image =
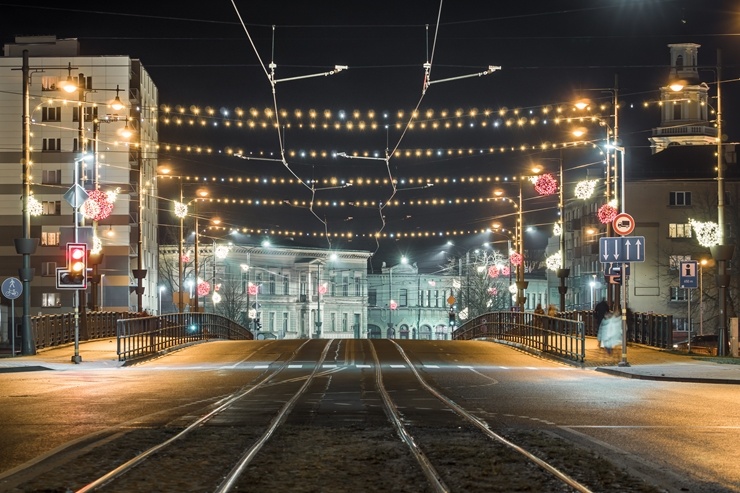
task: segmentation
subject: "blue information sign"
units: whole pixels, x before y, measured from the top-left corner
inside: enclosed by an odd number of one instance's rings
[[[681,261],[679,265],[679,272],[680,288],[698,288],[698,261]]]

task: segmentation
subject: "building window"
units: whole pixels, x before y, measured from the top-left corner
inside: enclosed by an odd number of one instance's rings
[[[42,265],[42,276],[48,277],[50,276],[54,276],[56,275],[56,271],[57,263],[55,262],[43,262]]]
[[[287,312],[283,312],[282,323],[282,327],[283,335],[288,331],[289,325],[289,313]]]
[[[434,305],[435,307],[439,307],[440,305],[440,301],[439,292],[440,291],[436,290],[434,292],[434,301],[435,299]]]
[[[361,320],[361,316],[359,313],[355,313],[354,316],[354,321],[353,330],[357,330],[356,334],[359,334],[359,329]]]
[[[671,191],[669,194],[669,206],[691,206],[691,192],[685,191]]]
[[[275,312],[269,312],[268,317],[268,330],[272,332],[276,331],[275,330],[276,316]]]
[[[330,330],[332,331],[336,331],[336,313],[332,312],[330,315]]]
[[[84,112],[85,117],[85,121],[89,122],[94,120],[98,115],[97,107],[85,107]],[[73,122],[79,122],[79,107],[75,107],[73,110]]]
[[[407,289],[400,289],[399,292],[399,306],[408,306],[408,293]]]
[[[57,170],[42,170],[42,184],[61,184],[61,169]]]
[[[61,122],[61,107],[42,107],[42,122]]]
[[[57,91],[57,87],[59,80],[59,76],[41,76],[41,87],[42,91]]]
[[[275,274],[271,273],[270,272],[269,279],[268,290],[268,294],[274,295],[275,294],[276,284],[276,278]]]
[[[42,141],[42,152],[57,151],[61,151],[61,139],[59,138],[53,139],[55,138],[44,138]]]
[[[347,332],[348,330],[348,320],[347,313],[342,313],[341,323],[342,325],[342,330],[343,332]]]
[[[60,241],[60,232],[41,232],[41,246],[58,246]]]
[[[675,287],[670,287],[670,301],[678,301],[685,302],[689,299],[687,294],[689,290],[685,288]]]
[[[61,298],[60,293],[42,293],[42,307],[61,307]]]
[[[42,201],[42,215],[61,215],[61,201]]]
[[[369,288],[368,291],[368,305],[371,306],[377,306],[377,290],[374,288]]]
[[[308,294],[307,278],[307,274],[306,272],[302,272],[301,274],[300,272],[299,283],[299,294],[301,298],[305,301]]]
[[[342,278],[342,296],[346,297],[349,296],[349,276],[347,275],[343,275]]]
[[[362,296],[362,281],[361,277],[357,276],[354,279],[354,291],[355,291],[354,295],[357,296]]]
[[[688,224],[671,223],[669,226],[669,238],[691,238],[691,225],[687,223]]]
[[[282,295],[289,295],[290,293],[290,287],[289,276],[287,275],[283,275],[282,277],[283,291]]]
[[[680,266],[681,262],[692,260],[690,255],[669,255],[669,268],[672,270],[677,270]]]

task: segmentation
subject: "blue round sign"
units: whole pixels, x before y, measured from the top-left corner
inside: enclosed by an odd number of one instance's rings
[[[11,277],[4,280],[1,287],[2,295],[11,300],[17,299],[22,294],[23,288],[22,284],[18,278]]]

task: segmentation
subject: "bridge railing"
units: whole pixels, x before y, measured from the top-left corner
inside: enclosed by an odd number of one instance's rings
[[[627,341],[670,350],[673,346],[673,316],[651,313],[633,312],[627,310]],[[592,311],[570,311],[558,313],[558,317],[574,320],[579,320],[584,322],[585,335],[590,336],[596,336],[598,332],[598,327]]]
[[[486,313],[468,321],[453,332],[452,339],[463,340],[486,338],[521,346],[543,353],[578,362],[583,362],[585,358],[585,341],[584,322],[580,320],[573,320],[557,317],[551,317],[529,313],[503,311]]]
[[[244,327],[225,317],[210,313],[177,313],[168,315],[122,319],[117,321],[117,352],[119,361],[123,361],[157,354],[166,350],[197,341],[210,339],[253,340],[253,334]]]
[[[40,349],[73,343],[75,338],[75,322],[74,313],[40,315],[31,317],[31,325],[36,349]],[[78,317],[79,341],[84,341],[109,337],[116,337],[116,326],[117,320],[139,316],[136,312],[88,312]]]

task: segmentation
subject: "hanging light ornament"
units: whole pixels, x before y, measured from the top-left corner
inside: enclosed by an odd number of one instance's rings
[[[225,245],[218,245],[215,250],[215,254],[218,259],[225,259],[227,256],[229,251],[229,247]]]
[[[562,233],[562,227],[560,223],[555,223],[553,227],[553,235],[556,236],[560,236]]]
[[[719,244],[719,227],[717,223],[711,222],[702,222],[689,219],[690,224],[693,230],[695,231],[699,244],[704,247],[711,247]]]
[[[216,304],[220,302],[222,298],[221,295],[215,292],[214,293],[212,296],[212,300],[214,304]]]
[[[577,199],[584,200],[590,198],[593,194],[598,183],[598,180],[584,180],[577,183],[575,189],[575,195]]]
[[[174,211],[175,215],[179,218],[183,218],[187,215],[188,207],[185,203],[175,202],[174,205]]]
[[[497,266],[493,265],[494,266],[489,266],[488,271],[488,276],[491,278],[495,278],[499,276],[499,270]]]
[[[31,216],[38,216],[42,215],[43,211],[43,207],[41,203],[34,196],[30,196],[28,200],[28,211]]]
[[[548,173],[549,174],[544,174],[538,177],[534,186],[535,190],[539,194],[544,196],[548,196],[556,193],[558,189],[558,185],[557,181],[553,175]]]
[[[109,194],[100,190],[93,190],[88,192],[88,199],[82,204],[81,211],[84,217],[94,221],[100,221],[109,217],[113,210],[113,203],[110,199]],[[115,201],[115,195],[113,195],[114,199]]]
[[[96,254],[101,252],[102,250],[102,242],[100,238],[96,235],[94,235],[93,238],[93,244],[91,250],[90,248],[90,253]]]
[[[500,270],[501,275],[504,276],[509,276],[511,272],[509,266],[503,266]]]
[[[517,252],[514,252],[510,254],[510,258],[509,258],[512,265],[518,266],[522,264],[523,260],[523,256]]]
[[[498,291],[496,287],[489,287],[488,290],[488,294],[492,296],[493,296],[497,295]]]
[[[554,254],[546,258],[546,265],[549,270],[556,271],[560,269],[561,263],[561,255],[559,251]]]
[[[197,290],[199,296],[207,296],[210,291],[210,285],[211,284],[206,281],[202,281],[198,283]]]
[[[605,204],[599,208],[597,213],[599,221],[603,224],[611,223],[616,217],[618,213],[617,209],[613,206],[609,204]]]
[[[517,293],[518,291],[517,285],[513,283],[511,284],[510,284],[508,289],[510,293],[511,294],[513,295]]]

